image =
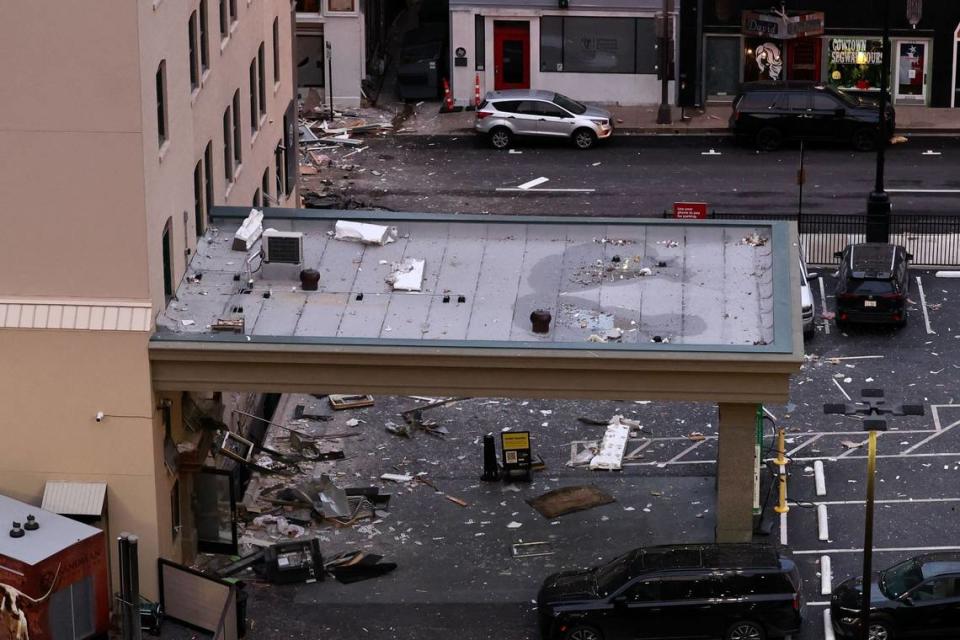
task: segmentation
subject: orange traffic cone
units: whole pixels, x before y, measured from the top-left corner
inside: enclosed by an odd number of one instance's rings
[[[454,104],[448,80],[445,78],[443,79],[444,93],[444,101],[443,105],[442,112],[452,112],[454,109]]]
[[[475,79],[475,86],[474,107],[478,109],[480,107],[481,101],[480,85],[479,74],[476,74]]]

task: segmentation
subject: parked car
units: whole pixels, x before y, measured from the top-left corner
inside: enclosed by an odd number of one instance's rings
[[[827,86],[799,82],[771,83],[744,83],[735,99],[729,126],[739,141],[752,141],[761,150],[771,151],[779,147],[784,140],[814,140],[847,141],[857,150],[864,151],[874,149],[879,141],[879,105],[875,101],[848,95]],[[887,104],[887,132],[891,136],[895,129],[895,109]]]
[[[906,301],[909,290],[908,265],[912,257],[902,246],[883,243],[848,244],[844,250],[835,254],[840,261],[835,292],[837,326],[841,328],[848,323],[893,323],[903,327],[907,321]]]
[[[600,139],[609,138],[613,132],[613,120],[609,111],[593,106],[589,106],[555,92],[540,90],[508,90],[488,93],[476,112],[475,129],[477,133],[487,136],[492,146],[497,149],[505,149],[511,146],[516,136],[535,136],[571,139],[579,149],[590,149]]]
[[[815,335],[815,307],[813,294],[810,286],[810,282],[820,276],[817,273],[808,271],[803,254],[802,249],[798,256],[798,260],[800,271],[800,282],[801,316],[804,339],[812,339]]]
[[[796,633],[800,630],[803,606],[800,576],[796,565],[779,549],[769,544],[739,544],[667,545],[635,549],[603,565],[589,569],[559,572],[546,578],[537,598],[540,631],[544,640],[614,640],[618,638],[695,638],[722,637],[726,640],[762,640]]]
[[[957,638],[960,634],[960,553],[944,552],[917,556],[873,574],[871,580],[869,636],[871,640],[890,640],[897,638],[930,637]],[[862,579],[858,577],[843,582],[834,589],[830,603],[832,625],[837,638],[859,638],[861,601],[863,592]]]

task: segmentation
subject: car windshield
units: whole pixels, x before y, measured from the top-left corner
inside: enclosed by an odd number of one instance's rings
[[[629,570],[637,552],[632,551],[618,557],[606,564],[598,567],[594,569],[594,575],[600,595],[606,595],[618,589],[629,578]]]
[[[563,108],[577,115],[583,114],[587,110],[587,106],[561,94],[558,93],[554,95],[553,102]]]
[[[859,295],[885,295],[895,293],[895,288],[893,284],[890,280],[859,279],[851,279],[849,285],[850,292]]]
[[[896,599],[922,582],[923,578],[920,564],[914,560],[908,560],[881,572],[879,585],[881,590],[891,599]]]

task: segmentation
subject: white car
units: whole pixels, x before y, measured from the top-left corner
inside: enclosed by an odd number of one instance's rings
[[[805,339],[812,338],[815,334],[815,325],[814,320],[815,312],[814,297],[810,286],[810,282],[817,279],[820,274],[808,271],[803,254],[801,250],[798,256],[798,260],[800,271],[801,305],[801,309],[803,333]]]

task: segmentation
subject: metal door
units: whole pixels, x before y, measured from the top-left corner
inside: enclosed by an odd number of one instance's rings
[[[495,71],[494,86],[495,90],[516,89],[525,89],[530,87],[530,47],[529,22],[494,22],[494,53]]]
[[[572,135],[574,122],[574,117],[559,107],[549,102],[541,101],[536,101],[537,109],[539,113],[538,128],[540,134],[545,135],[561,137],[568,137]]]
[[[898,103],[909,104],[925,104],[927,91],[927,53],[928,43],[924,41],[898,41],[895,48],[896,56],[895,95]]]
[[[233,476],[231,472],[213,469],[203,469],[197,474],[195,482],[195,492],[194,513],[197,530],[198,550],[202,552],[227,554],[231,555],[237,553],[237,512]]]

